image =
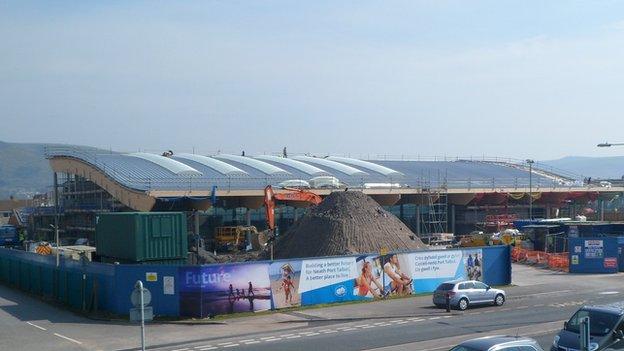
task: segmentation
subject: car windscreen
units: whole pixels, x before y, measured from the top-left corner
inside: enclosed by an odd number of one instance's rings
[[[620,315],[613,313],[609,313],[601,311],[589,310],[581,309],[573,315],[567,324],[566,330],[576,333],[579,333],[581,320],[586,317],[590,317],[590,334],[598,336],[603,336],[607,334],[613,329],[620,318]]]
[[[460,345],[451,349],[450,351],[482,351],[482,350],[470,347]]]
[[[439,285],[436,290],[444,291],[448,291],[453,290],[454,286],[454,284],[450,283],[444,283],[440,285]]]

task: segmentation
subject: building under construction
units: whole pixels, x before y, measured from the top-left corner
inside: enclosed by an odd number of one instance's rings
[[[305,188],[323,197],[333,191],[358,190],[367,194],[403,221],[414,232],[422,236],[431,233],[447,233],[466,234],[475,230],[494,231],[503,229],[517,218],[573,217],[592,208],[597,219],[604,219],[604,207],[624,190],[620,187],[604,187],[582,181],[582,176],[548,168],[536,163],[505,159],[427,159],[403,157],[370,157],[366,160],[339,156],[314,157],[303,155],[265,155],[243,156],[226,154],[206,155],[166,152],[162,154],[144,153],[121,153],[85,147],[50,147],[45,151],[55,175],[53,206],[35,208],[31,217],[29,231],[33,239],[51,239],[57,218],[61,237],[66,239],[87,238],[93,241],[96,213],[122,211],[186,211],[189,217],[197,214],[198,221],[190,220],[191,230],[210,236],[216,227],[232,225],[254,225],[261,230],[267,225],[263,207],[264,189],[269,184],[279,193],[283,187]],[[282,232],[307,210],[299,204],[284,203],[277,208],[275,218],[278,226]]]

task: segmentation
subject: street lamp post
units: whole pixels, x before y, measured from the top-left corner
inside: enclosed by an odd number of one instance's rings
[[[532,194],[532,166],[534,162],[535,161],[531,159],[527,159],[526,162],[529,166],[529,219],[532,220]]]

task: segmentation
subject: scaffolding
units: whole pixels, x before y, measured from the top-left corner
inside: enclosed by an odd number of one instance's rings
[[[440,190],[431,190],[429,189],[424,192],[426,199],[426,211],[421,211],[420,216],[422,228],[421,233],[426,235],[436,233],[448,233],[448,202],[447,193]]]

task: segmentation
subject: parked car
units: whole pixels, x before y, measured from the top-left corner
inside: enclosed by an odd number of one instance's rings
[[[620,350],[624,349],[624,302],[606,305],[596,306],[582,306],[564,325],[564,327],[555,337],[550,351],[566,351],[579,349],[580,331],[580,323],[582,318],[589,317],[590,321],[590,351],[609,350]]]
[[[451,281],[440,284],[433,293],[433,303],[440,308],[446,305],[446,297],[449,296],[451,306],[465,311],[470,305],[491,304],[498,306],[502,306],[507,298],[504,290],[492,288],[482,282],[471,280],[465,281]]]
[[[502,336],[489,336],[466,341],[451,349],[450,351],[544,351],[534,339],[524,337]]]

